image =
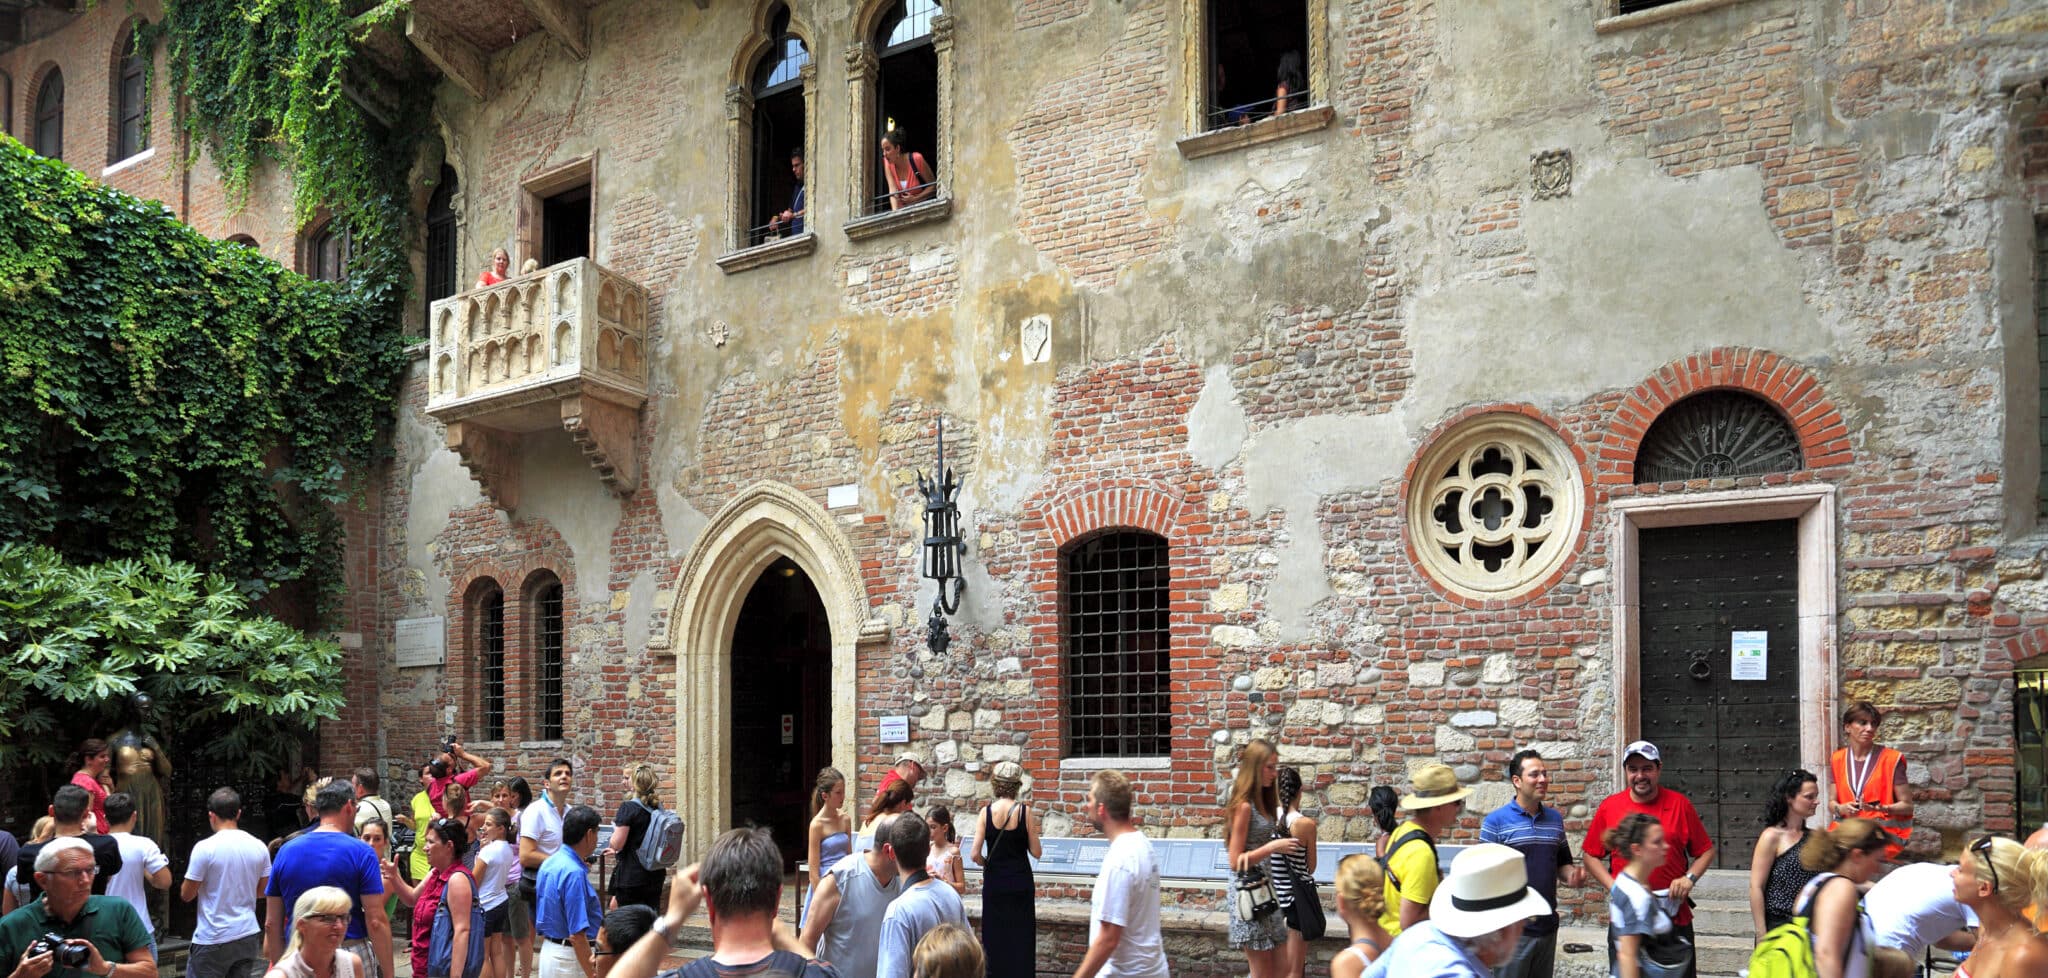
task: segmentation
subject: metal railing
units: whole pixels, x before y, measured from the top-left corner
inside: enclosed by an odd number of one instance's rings
[[[755,247],[808,232],[808,214],[789,222],[772,222],[750,227],[745,232],[743,247]]]
[[[928,189],[933,192],[921,198],[902,205],[904,207],[910,207],[937,199],[941,196],[940,181],[934,180],[916,184],[898,191],[889,191],[870,197],[867,202],[867,207],[863,216],[872,216],[886,213],[895,208],[889,206],[892,199],[901,194],[912,194]]]
[[[1224,107],[1219,106],[1210,108],[1207,118],[1209,129],[1228,128],[1303,110],[1312,105],[1312,93],[1304,87],[1301,91],[1263,100]],[[1278,111],[1279,103],[1284,100],[1288,103],[1285,111]]]

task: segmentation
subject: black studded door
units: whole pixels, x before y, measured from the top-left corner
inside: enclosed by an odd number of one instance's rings
[[[1718,868],[1748,868],[1751,846],[1773,781],[1798,765],[1800,756],[1797,595],[1797,521],[1786,520],[1641,530],[1639,554],[1640,613],[1639,708],[1641,736],[1657,745],[1663,756],[1662,784],[1691,798],[1716,843]],[[1737,632],[1765,633],[1763,679],[1736,678],[1732,652]]]

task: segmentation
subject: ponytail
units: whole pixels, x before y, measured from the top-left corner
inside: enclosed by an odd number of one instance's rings
[[[1368,805],[1374,819],[1382,834],[1392,833],[1400,823],[1398,806],[1400,794],[1390,786],[1382,785],[1372,788],[1368,798]]]
[[[1634,861],[1633,849],[1646,841],[1651,830],[1660,824],[1654,816],[1641,812],[1636,812],[1628,815],[1604,834],[1602,842],[1610,855],[1620,857],[1625,863]]]
[[[1871,819],[1851,818],[1842,821],[1828,831],[1811,833],[1800,851],[1800,863],[1806,869],[1816,873],[1834,871],[1848,854],[1854,851],[1882,851],[1888,843],[1888,838],[1879,823]]]

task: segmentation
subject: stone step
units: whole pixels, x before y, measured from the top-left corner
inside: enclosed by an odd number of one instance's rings
[[[1603,978],[1607,973],[1604,929],[1568,927],[1560,930],[1560,944],[1556,972],[1557,978]],[[1704,978],[1735,978],[1747,969],[1753,942],[1747,937],[1733,937],[1714,935],[1701,935],[1697,938],[1696,953],[1699,963],[1698,974]],[[1574,953],[1566,952],[1565,945],[1580,944],[1589,946],[1590,950]]]

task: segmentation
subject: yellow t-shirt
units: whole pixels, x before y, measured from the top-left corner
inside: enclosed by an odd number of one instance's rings
[[[428,860],[425,843],[425,828],[438,816],[426,791],[422,790],[413,797],[411,805],[416,834],[414,847],[409,861],[413,881],[424,880],[431,870]]]
[[[1406,840],[1399,849],[1390,853],[1384,889],[1386,905],[1378,921],[1391,937],[1400,934],[1400,909],[1402,899],[1427,906],[1439,883],[1439,874],[1433,846],[1419,837]],[[1421,831],[1421,826],[1411,820],[1397,827],[1390,838],[1401,839],[1412,831]],[[1398,888],[1394,882],[1397,877],[1402,882]]]

